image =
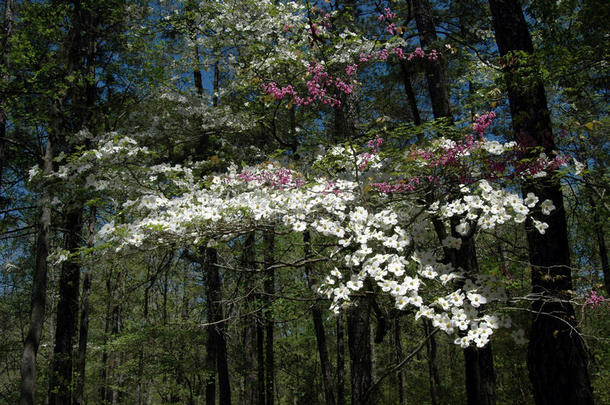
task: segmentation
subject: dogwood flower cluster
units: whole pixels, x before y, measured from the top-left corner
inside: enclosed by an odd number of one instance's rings
[[[356,297],[377,291],[387,294],[399,310],[414,310],[416,318],[425,317],[448,334],[460,333],[455,344],[484,346],[494,330],[509,323],[504,317],[490,312],[489,307],[495,302],[506,298],[506,293],[485,277],[464,277],[463,270],[443,261],[443,248],[459,249],[462,240],[452,235],[442,241],[442,245],[433,242],[432,219],[444,221],[455,215],[464,216],[468,222],[461,223],[456,229],[460,235],[466,235],[474,228],[494,227],[515,216],[519,208],[526,217],[538,201],[532,194],[523,199],[488,182],[480,181],[457,199],[424,204],[416,193],[389,201],[383,192],[364,198],[361,185],[355,174],[377,169],[369,164],[363,167],[357,157],[365,153],[376,157],[382,153],[383,138],[378,137],[362,145],[362,154],[349,147],[339,146],[332,148],[324,159],[345,160],[344,175],[332,178],[314,177],[272,163],[242,168],[231,166],[226,172],[198,180],[184,167],[163,166],[123,176],[128,158],[141,159],[148,151],[144,148],[138,148],[131,139],[114,137],[83,156],[99,160],[98,167],[110,167],[107,162],[121,162],[113,176],[124,183],[136,174],[139,188],[120,204],[121,216],[103,226],[97,235],[98,243],[104,243],[115,252],[155,248],[161,245],[179,244],[184,245],[228,241],[251,230],[272,228],[284,232],[309,232],[324,240],[325,248],[317,254],[326,259],[333,270],[320,284],[317,291],[331,301],[331,308],[335,313],[353,303]],[[117,192],[116,183],[106,181],[95,185],[111,194]],[[545,208],[550,209],[553,203],[545,203]],[[118,218],[131,218],[121,223]],[[346,170],[352,161],[352,171]]]

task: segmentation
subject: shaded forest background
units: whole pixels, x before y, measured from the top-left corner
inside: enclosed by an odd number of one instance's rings
[[[328,36],[309,35],[289,25],[284,2],[241,0],[219,2],[114,0],[32,1],[3,0],[0,47],[0,403],[99,404],[455,404],[610,404],[610,305],[610,269],[608,261],[608,78],[610,5],[604,0],[522,1],[434,0],[301,2],[299,12],[311,24],[329,14]],[[537,237],[518,224],[478,234],[469,254],[480,274],[498,277],[514,299],[505,307],[515,330],[524,329],[524,344],[517,344],[508,330],[497,331],[487,349],[462,349],[425,319],[414,320],[413,311],[399,311],[385,295],[372,293],[356,307],[335,316],[328,311],[329,302],[312,291],[332,269],[322,261],[307,261],[309,249],[324,245],[323,238],[257,229],[214,246],[167,246],[96,256],[96,233],[121,214],[120,204],[135,194],[125,187],[110,198],[87,187],[87,180],[61,174],[61,166],[92,148],[100,138],[130,134],[154,156],[141,165],[183,165],[200,177],[225,170],[231,162],[251,165],[273,160],[296,168],[319,149],[349,141],[364,142],[379,133],[403,138],[405,146],[420,138],[462,131],[488,109],[498,114],[492,128],[495,139],[516,140],[520,131],[538,130],[553,141],[548,153],[562,153],[570,158],[570,169],[559,169],[554,184],[525,183],[523,190],[542,190],[564,199],[565,231]],[[381,44],[395,35],[406,41],[405,54],[419,47],[439,50],[439,60],[408,61],[394,57],[358,68],[354,93],[341,95],[342,109],[322,105],[302,106],[264,94],[261,83],[305,83],[296,59],[325,59],[362,45],[361,37]],[[541,300],[528,294],[542,290],[563,301],[550,311],[561,323],[538,323]],[[538,259],[566,255],[558,270],[540,278],[530,265],[554,267]],[[305,46],[287,52],[281,36],[303,36]],[[395,13],[396,35],[379,18],[387,6]],[[350,61],[335,62],[326,66],[341,72]],[[356,34],[347,38],[338,34],[346,29]]]

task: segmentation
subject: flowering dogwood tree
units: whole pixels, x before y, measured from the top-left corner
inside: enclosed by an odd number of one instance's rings
[[[543,154],[535,161],[521,159],[526,153],[513,142],[504,143],[484,137],[496,114],[488,111],[473,122],[472,132],[455,139],[441,137],[402,148],[391,147],[395,139],[378,136],[368,141],[340,143],[300,164],[305,170],[288,169],[276,162],[240,167],[232,162],[224,173],[199,177],[193,174],[198,162],[185,165],[153,164],[156,154],[143,144],[151,137],[164,136],[162,117],[153,119],[153,127],[127,135],[111,133],[97,139],[97,147],[73,157],[54,174],[60,178],[80,179],[83,188],[102,193],[120,213],[102,227],[96,236],[108,254],[129,250],[146,250],[165,245],[195,246],[225,243],[256,229],[272,229],[282,234],[312,232],[327,241],[326,247],[313,253],[332,269],[316,288],[318,293],[330,300],[330,309],[336,313],[349,306],[357,295],[376,293],[389,294],[398,310],[412,309],[416,318],[429,318],[438,329],[455,336],[456,345],[485,347],[495,328],[511,326],[509,317],[494,312],[494,303],[506,301],[507,293],[495,278],[465,273],[465,269],[455,267],[444,253],[459,250],[463,238],[509,223],[523,223],[534,209],[548,215],[554,208],[552,200],[541,201],[531,193],[524,197],[511,190],[511,180],[542,176],[566,162],[561,158],[550,159]],[[331,15],[327,13],[312,21],[297,4],[256,3],[256,9],[239,14],[222,12],[228,3],[223,2],[206,11],[215,17],[211,24],[217,29],[213,38],[215,49],[231,48],[244,32],[252,32],[258,43],[274,47],[270,57],[249,67],[249,72],[236,76],[245,81],[274,76],[287,63],[300,65],[308,79],[303,85],[281,85],[263,79],[259,89],[276,101],[288,98],[298,106],[328,105],[340,109],[342,96],[351,94],[356,83],[351,81],[361,64],[387,60],[391,51],[397,58],[411,60],[416,58],[436,60],[438,51],[424,52],[420,47],[407,54],[391,20],[396,17],[388,8],[379,16],[391,37],[376,50],[377,44],[344,31],[338,34],[342,45],[327,61],[306,62],[303,51],[314,53],[329,33]],[[208,107],[203,104],[180,110],[184,121],[201,115],[211,131],[223,127],[248,128],[248,118],[234,113],[227,107]],[[453,227],[451,234],[439,242],[433,231],[433,220]],[[228,52],[224,64],[235,72],[245,67]],[[166,94],[160,96],[173,104],[189,103],[185,96]],[[534,227],[542,234],[548,225],[533,218]],[[212,35],[197,40],[199,46],[211,46]],[[338,75],[332,75],[326,66],[343,66]],[[33,168],[30,179],[40,174]]]

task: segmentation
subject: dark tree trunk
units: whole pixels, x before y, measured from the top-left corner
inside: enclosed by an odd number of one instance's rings
[[[419,111],[415,94],[411,81],[411,76],[409,70],[408,65],[406,61],[401,59],[399,63],[402,75],[401,75],[405,92],[409,105],[412,118],[415,125],[421,125],[422,123],[421,117]]]
[[[492,355],[491,344],[489,344],[483,348],[469,347],[463,350],[466,367],[466,388],[468,404],[475,404],[490,405],[496,403],[496,394],[495,373],[493,367],[493,359]]]
[[[335,405],[335,401],[333,389],[333,384],[331,372],[331,367],[328,354],[325,331],[323,322],[322,311],[318,302],[313,302],[311,309],[317,345],[320,361],[325,402],[329,405]],[[304,252],[305,259],[309,256],[311,250],[310,231],[303,232]],[[308,264],[305,268],[309,287],[313,287],[313,282],[311,279],[311,274],[313,270],[312,264]]]
[[[357,301],[358,305],[348,310],[347,319],[347,326],[348,342],[350,357],[352,405],[370,405],[375,403],[376,397],[375,393],[368,393],[372,383],[371,376],[372,366],[371,351],[370,328],[370,303],[367,298],[362,298]]]
[[[607,253],[604,229],[605,220],[602,220],[599,214],[599,208],[594,199],[590,194],[589,200],[593,216],[593,226],[596,236],[601,265],[604,278],[604,283],[606,292],[610,297],[610,266]]]
[[[431,98],[433,113],[435,118],[447,118],[453,121],[450,105],[450,98],[446,83],[445,70],[443,66],[443,59],[440,55],[436,61],[426,61],[425,65],[428,88]],[[428,0],[414,0],[414,14],[419,35],[421,45],[427,53],[432,50],[432,46],[437,40],[436,30],[431,11],[431,7]]]
[[[100,400],[110,404],[117,395],[114,386],[115,384],[110,380],[114,377],[113,373],[117,362],[115,353],[109,353],[107,347],[108,341],[118,334],[120,326],[120,317],[121,307],[119,301],[119,290],[121,273],[118,273],[115,284],[112,283],[111,276],[106,280],[106,293],[109,300],[108,306],[106,312],[102,357],[101,378],[102,384],[100,388]],[[165,326],[165,317],[163,323]]]
[[[215,400],[215,377],[218,373],[219,391],[219,399],[221,405],[230,405],[231,401],[230,385],[228,371],[225,329],[226,327],[223,318],[221,284],[220,275],[218,267],[218,257],[216,249],[206,247],[205,252],[206,279],[207,283],[207,316],[209,325],[208,327],[207,358],[206,363],[212,375],[208,381],[206,388],[206,404],[214,404]]]
[[[265,376],[264,341],[264,334],[263,323],[262,319],[257,319],[256,328],[256,342],[257,364],[257,384],[258,404],[260,405],[265,404]]]
[[[88,336],[89,316],[89,299],[91,284],[91,274],[89,269],[86,269],[83,275],[83,287],[81,301],[81,311],[79,331],[79,341],[76,370],[77,372],[77,380],[75,386],[75,391],[73,401],[73,405],[80,405],[84,403],[84,391],[86,364],[86,352]],[[93,246],[93,239],[95,230],[96,218],[96,207],[90,208],[90,215],[88,229],[88,234],[87,247]]]
[[[344,321],[344,316],[342,313],[337,316],[336,324],[337,344],[337,405],[344,405],[345,403],[345,356]]]
[[[40,342],[44,320],[46,302],[47,280],[47,260],[49,252],[49,245],[51,217],[51,201],[52,197],[49,189],[44,186],[40,199],[40,210],[37,228],[36,255],[32,286],[32,294],[30,314],[30,323],[27,336],[25,340],[21,366],[20,405],[33,405],[36,373],[36,357]],[[50,133],[46,144],[43,162],[43,174],[48,175],[53,172],[52,164],[54,153],[54,136]]]
[[[195,65],[196,67],[193,72],[194,83],[196,90],[199,95],[203,95],[203,88],[202,73],[199,67],[200,59],[199,48],[197,44],[195,47]]]
[[[111,386],[106,390],[106,401],[114,404],[120,395],[121,381],[120,375],[118,375],[117,368],[121,362],[119,353],[110,353],[108,356],[108,377],[110,381],[107,385]],[[111,315],[111,337],[113,338],[117,336],[120,330],[121,316],[121,307],[118,301],[120,299],[116,293],[113,299],[115,303]]]
[[[84,389],[86,365],[86,351],[88,336],[89,314],[89,297],[91,285],[91,273],[88,271],[83,274],[83,286],[81,304],[81,310],[79,336],[79,341],[76,370],[77,370],[74,399],[72,404],[79,405],[84,404]]]
[[[220,405],[231,405],[231,395],[229,374],[227,357],[226,336],[226,323],[224,319],[222,304],[222,299],[221,282],[218,265],[217,251],[214,249],[208,249],[208,268],[211,269],[213,282],[212,295],[215,311],[214,327],[215,331],[216,364],[218,376],[219,400]]]
[[[439,392],[440,388],[440,379],[437,362],[437,346],[435,337],[430,335],[433,328],[428,319],[423,319],[424,333],[426,337],[430,336],[430,338],[426,340],[426,347],[428,368],[430,397],[432,405],[438,405],[440,394]]]
[[[108,381],[107,376],[108,378],[108,351],[106,347],[108,340],[108,336],[110,331],[111,313],[109,304],[106,309],[103,344],[100,373],[100,377],[101,383],[99,391],[99,397],[101,402],[105,401],[107,389]],[[107,290],[109,290],[109,280],[107,283]]]
[[[79,304],[80,272],[79,258],[72,256],[62,264],[59,286],[59,300],[57,310],[57,320],[55,336],[55,344],[49,388],[49,404],[67,405],[71,404],[72,390],[73,346],[76,337]],[[81,204],[76,204],[67,211],[65,226],[65,249],[72,254],[76,253],[81,244],[82,222],[82,208]]]
[[[242,344],[244,348],[243,354],[244,370],[243,378],[242,399],[241,403],[245,405],[254,405],[257,400],[257,370],[256,329],[256,318],[251,315],[245,315],[244,319]],[[255,268],[255,251],[254,246],[255,240],[255,236],[254,232],[249,232],[246,236],[244,243],[242,259],[241,258],[242,267],[245,272],[245,282],[244,282],[246,294],[245,300],[247,304],[246,311],[250,311],[253,306],[253,272]]]
[[[587,367],[587,361],[582,339],[575,326],[574,309],[569,301],[572,284],[567,226],[562,194],[559,182],[550,172],[547,177],[525,181],[523,185],[523,193],[533,192],[542,201],[550,199],[557,208],[548,216],[543,216],[538,210],[533,213],[535,219],[546,222],[549,226],[544,235],[540,234],[528,220],[526,229],[532,273],[532,289],[537,298],[532,307],[534,313],[528,351],[528,365],[536,403],[540,405],[589,404],[594,403]],[[497,45],[503,60],[503,64],[515,136],[520,145],[527,147],[539,146],[550,157],[555,156],[556,151],[546,96],[538,68],[532,56],[533,46],[521,6],[517,0],[489,0]],[[531,76],[523,77],[524,71],[532,72]]]
[[[264,233],[263,240],[265,275],[264,285],[265,309],[264,313],[265,331],[265,389],[266,405],[273,405],[274,401],[274,352],[273,348],[274,334],[274,327],[272,305],[275,292],[275,274],[272,266],[274,262],[274,255],[275,235],[273,230]]]
[[[493,356],[491,346],[491,342],[483,348],[469,347],[464,350],[467,403],[470,405],[496,405],[496,385],[495,372],[493,366]],[[456,255],[456,267],[460,267],[465,270],[466,274],[472,276],[476,275],[479,271],[476,252],[475,242],[472,235],[462,237],[462,243],[460,248]],[[454,237],[460,236],[455,231],[455,227],[452,223]]]
[[[400,319],[399,315],[397,314],[394,320],[394,340],[395,358],[397,364],[401,362],[403,358],[403,351],[401,338]],[[397,372],[397,380],[399,399],[399,405],[406,404],[406,399],[404,389],[404,375],[401,367]]]

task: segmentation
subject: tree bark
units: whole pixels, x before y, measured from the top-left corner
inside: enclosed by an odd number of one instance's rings
[[[68,405],[72,403],[72,386],[73,348],[77,327],[79,302],[80,276],[80,266],[78,257],[70,256],[62,265],[59,289],[59,300],[57,310],[57,319],[55,335],[55,343],[49,387],[49,404]],[[73,256],[81,245],[82,221],[82,208],[81,204],[75,204],[67,211],[65,226],[65,248]]]
[[[348,342],[350,357],[351,381],[352,405],[370,405],[376,403],[376,397],[375,393],[367,395],[372,382],[371,377],[372,366],[370,334],[370,304],[367,298],[361,298],[357,300],[358,306],[349,309],[347,315],[347,324]]]
[[[428,319],[424,319],[423,321],[425,337],[430,336],[426,341],[426,347],[428,368],[429,380],[430,399],[432,405],[438,405],[440,395],[439,391],[440,387],[440,379],[437,362],[437,346],[436,341],[433,335],[431,337],[430,335],[433,328]]]
[[[465,371],[467,402],[470,405],[496,405],[496,379],[493,364],[493,356],[491,346],[491,342],[482,348],[469,347],[463,350],[465,362]],[[479,271],[475,243],[472,235],[462,237],[462,243],[456,255],[456,267],[461,267],[466,273],[466,277],[476,275]],[[453,229],[453,237],[459,236]]]
[[[395,357],[397,365],[403,358],[403,351],[401,338],[400,319],[399,314],[396,314],[394,321],[394,341]],[[404,375],[401,367],[397,372],[397,380],[399,399],[399,405],[407,404],[404,388]]]
[[[117,362],[115,353],[109,353],[107,349],[108,341],[118,334],[120,327],[121,308],[119,292],[121,281],[121,274],[118,272],[114,286],[111,279],[112,275],[106,280],[106,293],[109,301],[106,312],[104,334],[102,357],[101,378],[102,384],[100,388],[100,401],[107,403],[112,403],[113,399],[117,397],[116,391],[114,385],[110,380],[114,377],[113,372],[116,367]],[[165,315],[163,318],[163,326],[166,322]]]
[[[439,58],[435,61],[426,61],[425,66],[428,88],[431,98],[433,113],[435,118],[448,118],[452,123],[453,119],[451,111],[449,92],[446,83],[445,70],[443,66],[443,58],[439,54]],[[421,45],[425,51],[430,51],[432,46],[437,40],[436,30],[431,10],[430,4],[428,0],[414,0],[414,15]]]
[[[342,313],[337,316],[336,323],[337,347],[337,405],[345,405],[345,365],[345,356],[344,323],[344,316]]]
[[[265,232],[263,236],[264,262],[265,269],[264,292],[265,310],[263,315],[265,324],[265,392],[266,405],[273,405],[274,401],[274,352],[273,348],[274,334],[273,312],[272,308],[273,298],[275,294],[275,278],[274,269],[270,268],[274,262],[274,255],[275,235],[272,229]]]
[[[547,177],[525,181],[522,186],[523,193],[533,192],[542,201],[550,199],[557,208],[548,216],[543,216],[539,210],[534,211],[533,217],[548,224],[545,234],[541,234],[534,228],[531,219],[526,225],[526,230],[532,274],[532,289],[537,298],[532,307],[534,313],[528,350],[528,365],[536,403],[540,405],[589,404],[594,403],[587,367],[587,361],[582,339],[576,328],[574,308],[569,301],[572,287],[570,252],[563,198],[559,181],[550,172]],[[517,0],[489,0],[496,41],[502,60],[510,107],[515,138],[524,147],[540,147],[550,157],[556,156],[555,146],[545,92],[538,67],[533,59],[533,46],[521,6]],[[532,73],[524,78],[524,70]]]
[[[257,398],[257,359],[256,352],[256,318],[249,314],[244,317],[242,344],[244,348],[243,355],[243,366],[244,370],[243,379],[242,398],[241,403],[245,405],[252,405],[256,403]],[[253,271],[255,267],[255,252],[254,248],[255,238],[254,232],[249,232],[245,237],[241,262],[242,267],[245,272],[245,282],[244,282],[246,294],[245,301],[247,305],[246,311],[250,311],[252,307],[253,295]]]
[[[75,386],[75,391],[73,405],[80,405],[84,403],[84,391],[86,364],[86,352],[88,336],[89,316],[90,307],[89,306],[89,299],[91,283],[91,274],[89,269],[85,269],[83,276],[83,285],[81,301],[81,310],[78,353],[77,358],[77,380]],[[89,247],[93,246],[93,239],[95,230],[96,218],[96,207],[91,207],[90,212],[87,246]]]
[[[206,276],[207,284],[207,317],[209,325],[208,327],[207,358],[206,363],[212,374],[206,387],[206,404],[215,404],[215,392],[216,374],[218,374],[219,401],[221,405],[230,405],[231,399],[230,384],[228,370],[225,330],[226,327],[223,318],[221,284],[220,275],[218,267],[218,257],[216,249],[212,248],[205,248],[205,255]]]
[[[216,348],[217,352],[216,359],[216,364],[218,375],[219,399],[220,405],[231,405],[231,399],[230,381],[227,357],[226,336],[226,321],[224,321],[224,317],[222,305],[222,288],[218,265],[217,253],[215,249],[211,249],[211,251],[208,255],[209,259],[209,265],[212,269],[214,273],[215,285],[214,291],[216,306],[216,319],[217,325],[215,326],[216,332],[215,336],[216,340]]]
[[[33,277],[30,316],[30,323],[27,336],[25,340],[21,366],[20,405],[33,405],[36,374],[36,357],[40,342],[45,313],[47,284],[47,260],[49,252],[49,245],[51,218],[51,202],[52,198],[51,191],[48,187],[43,187],[40,199],[40,210],[37,229],[36,252],[35,266]],[[43,161],[43,175],[47,176],[51,174],[53,170],[52,165],[55,139],[53,133],[49,133],[46,145]]]
[[[411,81],[411,77],[407,63],[405,60],[399,59],[399,64],[401,71],[402,75],[401,75],[405,92],[409,105],[412,118],[415,125],[421,125],[422,123],[421,117],[419,111],[415,94]]]
[[[256,330],[256,342],[257,364],[257,384],[258,404],[260,405],[265,404],[265,370],[264,341],[263,319],[257,319]]]
[[[312,318],[320,362],[325,401],[327,405],[334,405],[335,401],[333,389],[333,384],[331,372],[331,365],[329,359],[325,332],[322,315],[322,311],[318,302],[314,302],[311,308]],[[304,252],[305,258],[309,257],[311,250],[311,236],[309,231],[303,232]],[[313,266],[310,262],[305,267],[309,287],[312,288],[313,284],[311,277],[313,270]]]
[[[593,216],[593,226],[596,236],[601,265],[604,278],[604,284],[606,292],[610,297],[610,267],[606,245],[604,229],[605,220],[602,220],[599,214],[599,208],[594,199],[593,196],[589,195],[589,200]]]

